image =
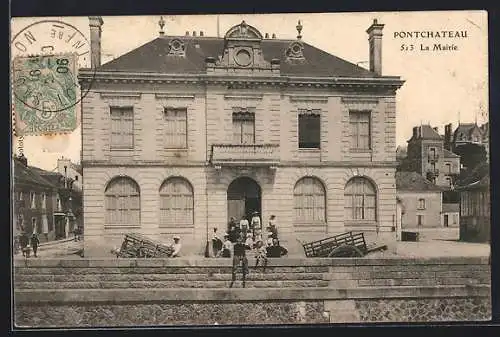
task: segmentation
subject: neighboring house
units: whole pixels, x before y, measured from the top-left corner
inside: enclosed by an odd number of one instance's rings
[[[83,228],[83,206],[82,193],[81,189],[75,188],[75,184],[79,180],[66,176],[62,175],[58,172],[42,170],[41,168],[30,167],[34,170],[41,176],[52,184],[58,189],[57,198],[54,210],[55,236],[56,239],[66,238],[73,235],[75,227]]]
[[[73,163],[70,159],[62,157],[62,158],[58,159],[57,164],[57,172],[63,176],[70,178],[74,184],[72,186],[74,191],[82,191],[82,170],[81,165]]]
[[[445,227],[459,227],[459,216],[460,204],[456,204],[444,203],[442,205],[442,226]]]
[[[404,164],[404,171],[411,171],[418,172],[422,176],[433,183],[441,187],[452,188],[456,179],[460,172],[460,158],[459,156],[444,148],[444,137],[440,135],[437,128],[433,128],[429,125],[422,125],[413,128],[413,132],[412,137],[408,140],[407,157]]]
[[[82,100],[82,155],[86,256],[109,254],[109,245],[120,245],[124,233],[137,232],[163,240],[170,240],[174,234],[181,235],[185,254],[203,252],[211,228],[216,227],[223,233],[230,217],[248,216],[254,211],[260,212],[265,226],[271,214],[276,215],[280,230],[280,239],[286,244],[350,230],[391,234],[396,212],[395,168],[396,92],[404,82],[398,77],[382,76],[382,25],[375,20],[368,30],[370,54],[370,71],[309,45],[299,37],[289,40],[264,38],[258,30],[244,22],[229,29],[223,38],[200,36],[169,36],[162,34],[136,49],[105,64],[100,64],[100,40],[103,21],[100,17],[90,17],[93,69],[81,69],[78,76],[86,93]]]
[[[419,174],[415,172],[396,172],[396,182],[397,196],[402,204],[403,211],[401,225],[402,229],[435,228],[442,226],[441,216],[442,210],[442,189],[424,178]]]
[[[485,148],[487,160],[489,160],[489,124],[488,122],[480,126],[476,123],[459,123],[456,129],[452,133],[452,127],[453,127],[451,123],[446,125],[445,126],[444,144],[446,149],[453,152],[459,146],[464,145],[470,143],[474,144],[481,145]]]
[[[490,188],[490,173],[488,164],[484,164],[479,166],[471,172],[470,176],[463,180],[457,188],[460,194],[460,240],[464,241],[479,242],[489,242],[491,239],[490,235],[491,229],[491,211]]]
[[[23,233],[30,235],[34,232],[38,233],[41,242],[51,241],[55,239],[54,213],[57,197],[57,187],[50,182],[39,175],[37,171],[28,166],[27,158],[23,156],[14,157],[13,164],[13,173],[14,177],[13,182],[13,208],[14,237]]]

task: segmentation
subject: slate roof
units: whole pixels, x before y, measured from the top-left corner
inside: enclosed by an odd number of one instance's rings
[[[55,189],[57,187],[48,180],[43,177],[35,170],[29,166],[27,167],[17,159],[13,159],[14,165],[14,184],[18,184],[20,183],[24,184],[41,186],[42,187]]]
[[[416,172],[396,172],[396,189],[399,190],[409,191],[424,192],[436,192],[443,191],[443,189],[439,187],[432,183]]]
[[[206,73],[205,58],[210,57],[217,59],[224,51],[224,38],[183,36],[164,36],[155,39],[103,65],[97,70],[102,71],[114,71],[154,73],[187,74]],[[285,52],[289,45],[296,40],[264,39],[261,42],[262,52],[265,60],[269,62],[274,58],[280,59],[280,70],[282,75],[308,76],[315,77],[355,77],[368,78],[379,77],[378,75],[354,64],[326,52],[302,41],[304,47],[303,54],[306,62],[294,64],[287,62]],[[175,38],[182,40],[185,45],[186,57],[172,56],[167,56],[170,41]]]
[[[460,205],[457,203],[443,203],[442,206],[442,212],[445,213],[458,213]]]
[[[444,157],[445,158],[460,158],[460,156],[446,149],[443,149]]]
[[[415,139],[432,140],[442,140],[445,138],[442,136],[429,125],[422,125],[417,127],[422,131],[416,137],[412,135],[411,139],[408,141],[417,140]]]

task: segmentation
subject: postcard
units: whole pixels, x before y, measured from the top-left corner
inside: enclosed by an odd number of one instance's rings
[[[485,321],[491,319],[489,123],[488,90],[488,19],[486,11],[431,11],[423,12],[307,13],[172,16],[165,12],[154,16],[18,17],[11,20],[12,213],[14,329],[193,326],[340,323]]]

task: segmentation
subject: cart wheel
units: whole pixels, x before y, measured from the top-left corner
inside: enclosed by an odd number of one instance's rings
[[[344,245],[334,249],[329,253],[328,257],[361,257],[365,255],[357,248],[357,247],[349,245]]]

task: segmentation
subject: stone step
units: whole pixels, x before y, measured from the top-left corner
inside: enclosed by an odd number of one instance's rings
[[[56,275],[107,274],[218,274],[231,273],[231,267],[177,267],[160,267],[38,267],[34,268],[26,267],[14,267],[14,274],[52,274]],[[273,267],[272,265],[265,269],[269,273],[324,273],[329,271],[329,266],[291,266]],[[251,272],[256,269],[251,263],[249,267]]]
[[[16,290],[25,289],[101,289],[148,288],[228,288],[231,279],[223,281],[189,281],[185,280],[181,281],[118,281],[110,282],[106,281],[94,282],[14,282]],[[246,285],[249,288],[291,288],[328,287],[329,281],[313,280],[276,281],[263,281],[247,280]],[[241,275],[237,275],[235,284],[241,284]]]
[[[130,274],[119,274],[93,274],[71,275],[35,274],[36,275],[22,274],[15,275],[14,280],[17,282],[88,282],[111,281],[178,281],[182,280],[189,281],[210,281],[231,280],[231,273],[219,274]],[[248,280],[264,281],[279,281],[313,280],[323,280],[323,273],[271,273],[251,270],[247,277]]]

